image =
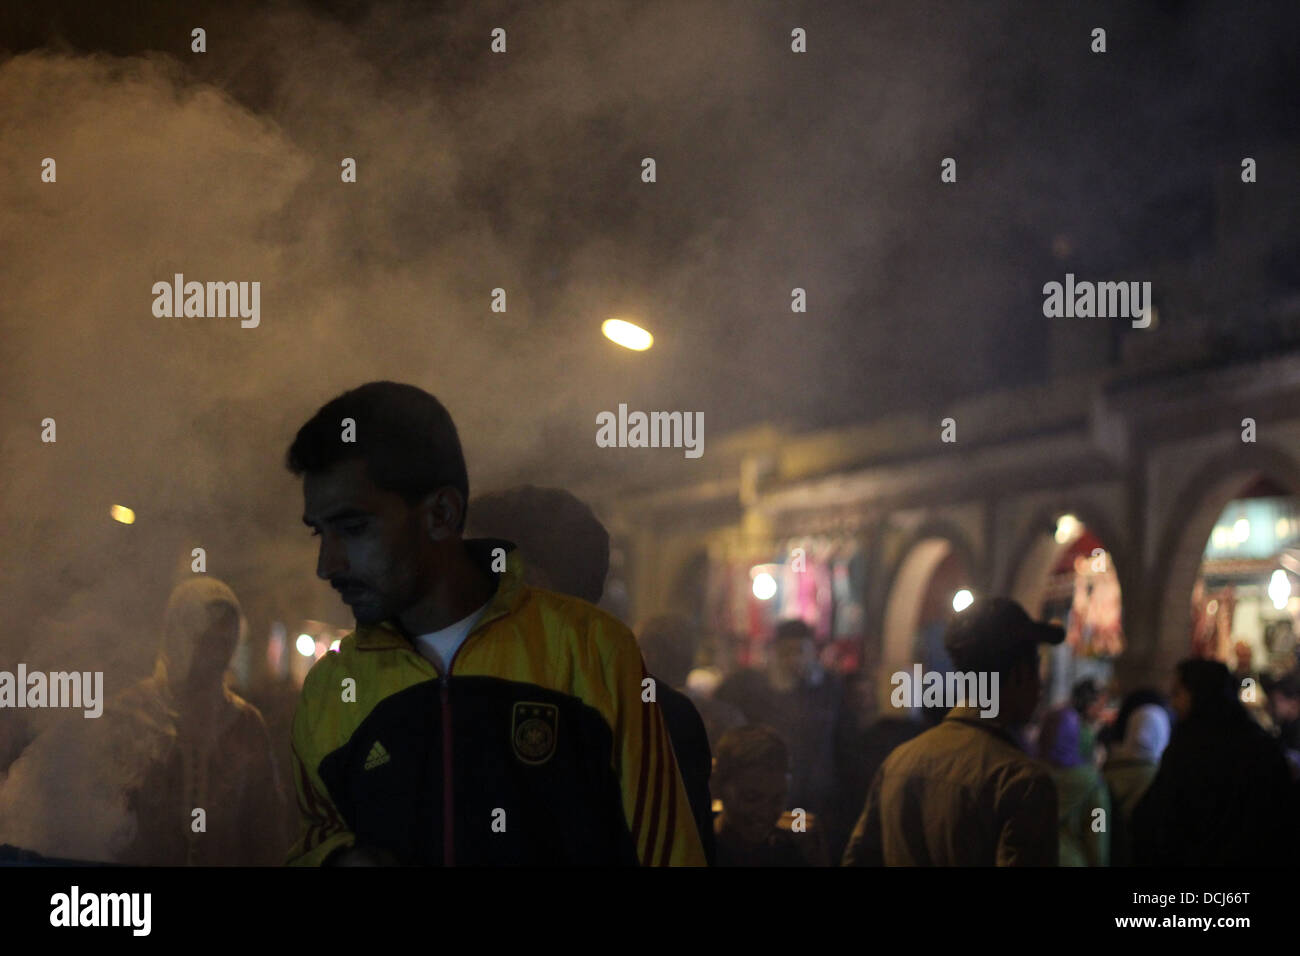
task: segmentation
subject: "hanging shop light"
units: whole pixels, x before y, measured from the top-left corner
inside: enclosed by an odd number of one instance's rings
[[[1291,595],[1291,586],[1288,574],[1285,570],[1277,569],[1272,573],[1268,587],[1267,592],[1276,610],[1284,610]]]
[[[1058,519],[1055,532],[1055,541],[1060,544],[1067,544],[1075,539],[1081,533],[1082,525],[1074,514],[1062,514]]]
[[[1236,520],[1233,526],[1233,539],[1238,544],[1243,544],[1249,539],[1251,532],[1251,526],[1249,520],[1244,516]]]
[[[753,575],[752,590],[755,597],[762,601],[770,600],[777,593],[777,584],[773,576],[764,570]]]

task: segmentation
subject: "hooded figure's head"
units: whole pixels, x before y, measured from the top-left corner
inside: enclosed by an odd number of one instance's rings
[[[189,690],[209,691],[220,687],[225,670],[247,626],[235,593],[223,582],[210,576],[198,576],[185,581],[173,590],[164,615],[163,634],[154,674],[174,692]]]

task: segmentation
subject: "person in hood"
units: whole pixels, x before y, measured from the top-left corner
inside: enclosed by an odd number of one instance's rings
[[[225,669],[245,627],[239,602],[229,587],[215,578],[199,575],[174,588],[168,603],[153,674],[108,700],[100,719],[66,718],[36,739],[12,768],[4,793],[0,832],[7,841],[47,856],[137,865],[272,865],[282,860],[283,804],[271,742],[260,713],[224,685]]]
[[[1083,720],[1072,705],[1050,711],[1044,720],[1039,737],[1039,757],[1048,765],[1058,796],[1059,861],[1061,866],[1109,866],[1110,798],[1104,783],[1090,759],[1085,759],[1080,747]]]
[[[121,703],[140,719],[165,729],[171,741],[161,760],[152,764],[130,802],[140,823],[136,838],[123,855],[123,861],[151,865],[274,865],[281,862],[287,848],[281,845],[282,821],[287,810],[280,796],[279,774],[266,725],[258,709],[225,686],[225,671],[246,627],[239,601],[225,582],[205,575],[188,579],[173,590],[165,612],[162,640],[152,676],[125,693]]]

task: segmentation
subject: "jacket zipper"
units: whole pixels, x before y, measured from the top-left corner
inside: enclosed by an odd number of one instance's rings
[[[452,712],[449,691],[449,682],[454,661],[464,647],[482,628],[484,621],[480,621],[454,652],[439,680],[443,734],[443,860],[444,866],[454,866],[454,808]]]
[[[443,735],[443,866],[454,867],[454,812],[453,799],[454,791],[452,775],[453,764],[452,753],[451,709],[449,692],[450,662],[445,673],[439,678],[440,688]]]
[[[452,712],[449,691],[449,682],[454,661],[466,644],[483,629],[485,625],[498,616],[489,617],[485,616],[478,621],[473,629],[465,638],[447,663],[444,673],[439,675],[439,684],[443,734],[443,860],[444,866],[454,866],[454,805],[452,727]],[[495,590],[489,604],[496,596]]]

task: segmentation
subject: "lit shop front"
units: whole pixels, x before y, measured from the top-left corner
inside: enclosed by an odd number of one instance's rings
[[[845,673],[859,668],[864,625],[862,586],[865,556],[859,542],[851,537],[814,537],[791,539],[772,548],[720,556],[709,562],[705,615],[707,628],[720,638],[716,663],[725,669],[760,666],[766,661],[767,644],[779,620],[802,619],[812,628],[825,665]]]
[[[1240,675],[1282,674],[1296,666],[1296,635],[1300,606],[1300,502],[1293,496],[1276,494],[1272,488],[1261,483],[1227,504],[1217,520],[1209,538],[1192,595],[1191,655],[1220,660]]]

